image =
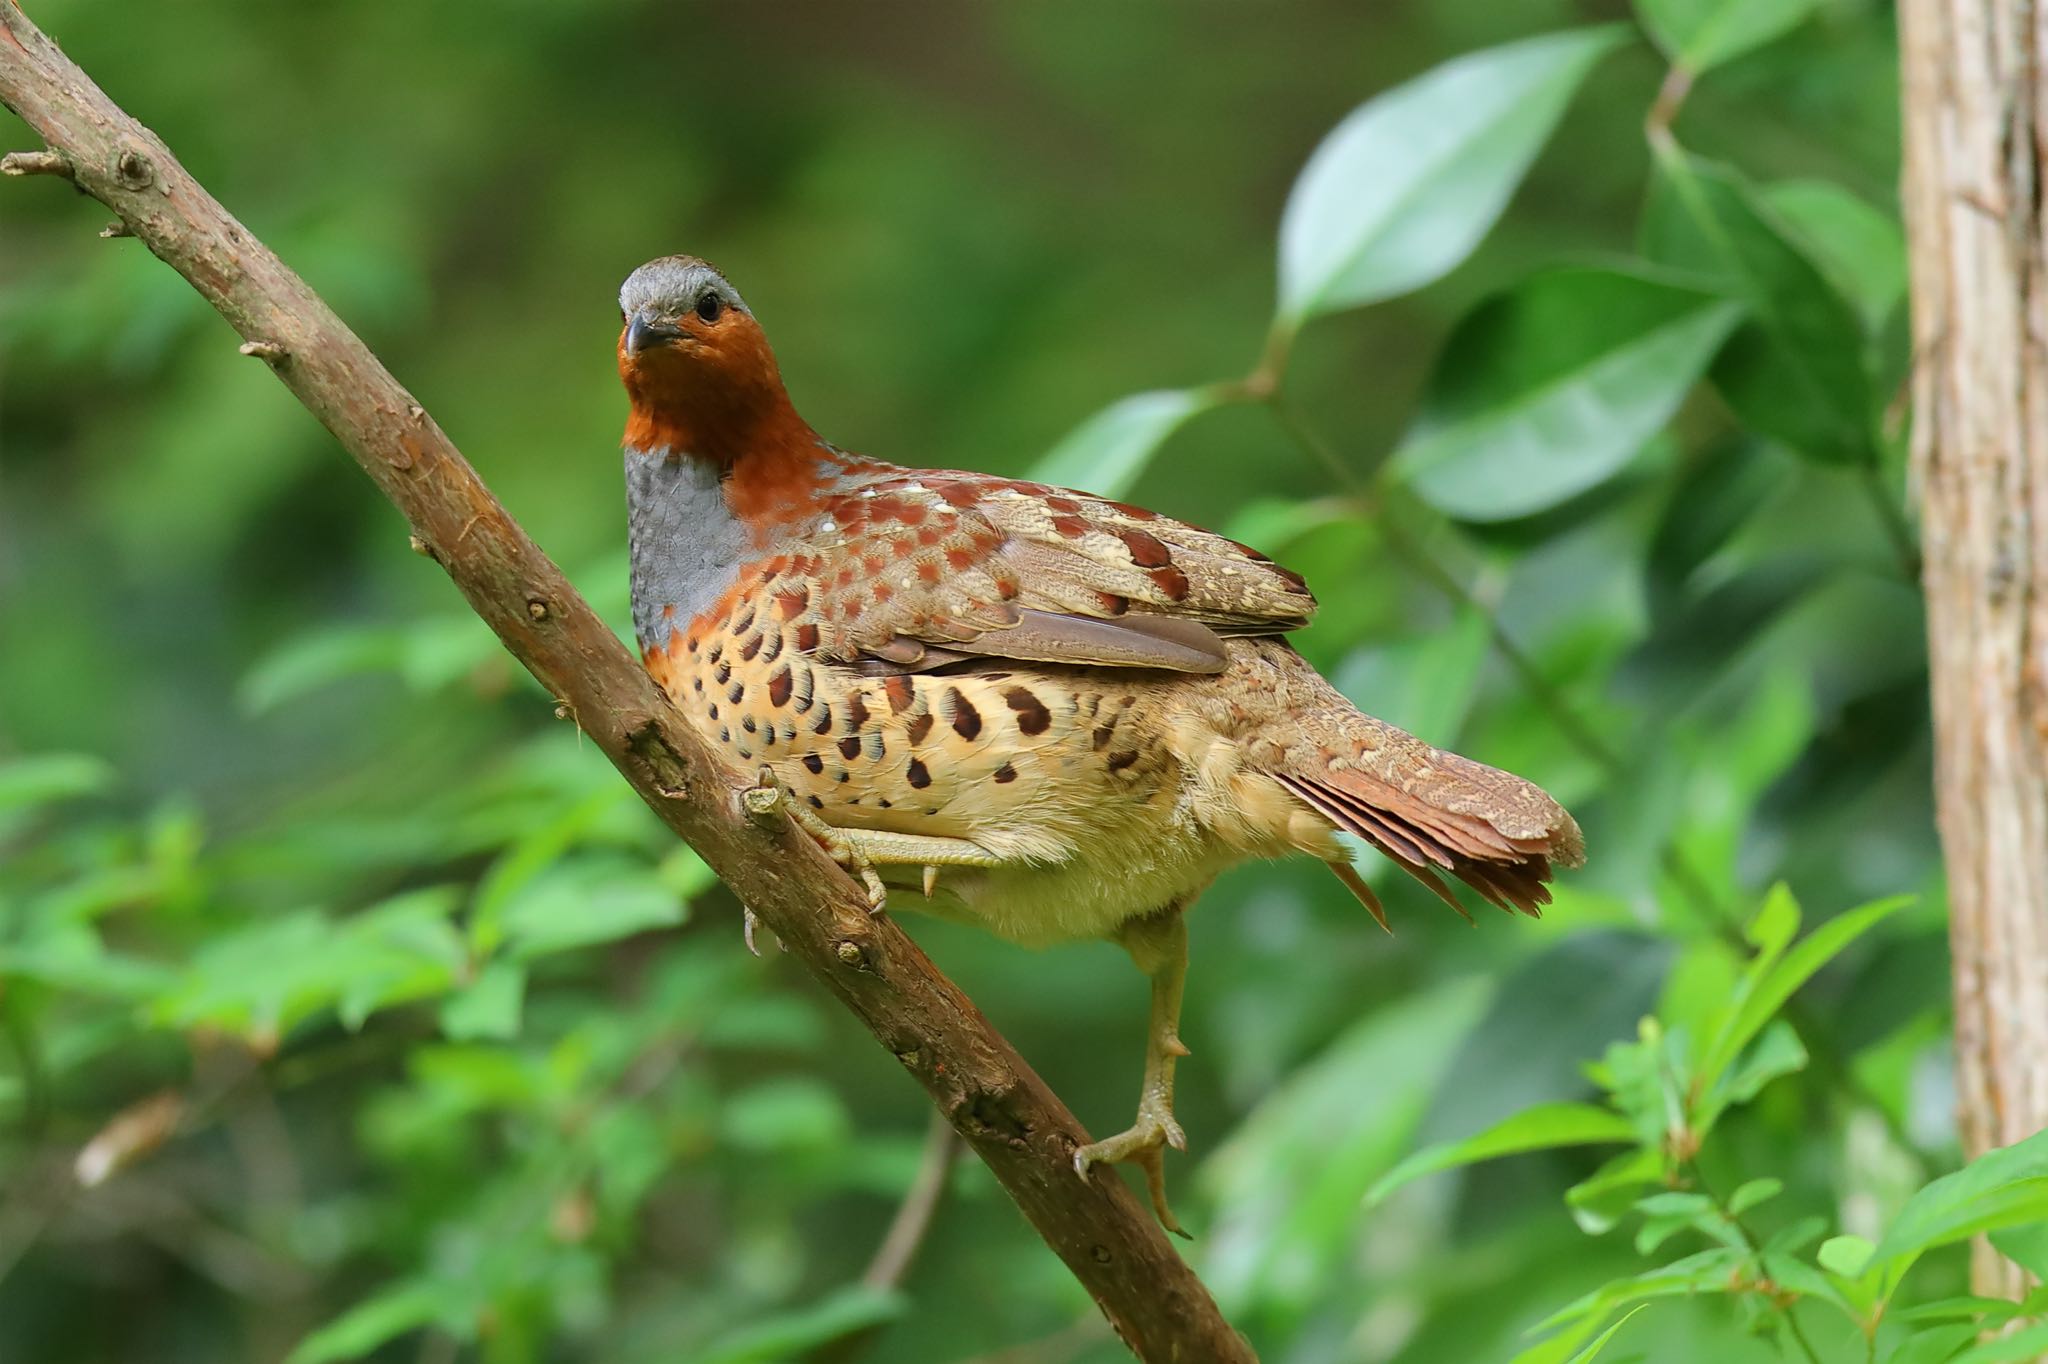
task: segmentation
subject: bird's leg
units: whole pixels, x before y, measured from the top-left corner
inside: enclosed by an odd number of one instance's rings
[[[1075,1150],[1074,1167],[1084,1178],[1095,1163],[1134,1162],[1144,1171],[1153,1207],[1162,1225],[1177,1235],[1187,1236],[1169,1209],[1164,1188],[1163,1147],[1185,1150],[1185,1134],[1173,1116],[1174,1063],[1189,1052],[1177,1035],[1187,961],[1187,939],[1181,903],[1126,924],[1117,936],[1140,969],[1150,977],[1152,988],[1147,1054],[1137,1118],[1129,1130]]]
[[[1001,865],[1002,859],[970,840],[881,830],[851,829],[833,826],[802,804],[785,798],[785,790],[771,769],[761,767],[757,785],[742,792],[744,807],[758,819],[771,819],[778,811],[787,813],[800,827],[813,836],[840,865],[859,877],[867,888],[871,911],[880,912],[887,896],[876,867],[887,865],[923,866],[926,897],[935,889],[938,867],[991,867]]]

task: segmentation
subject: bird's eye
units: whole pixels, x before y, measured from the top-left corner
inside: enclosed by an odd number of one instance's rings
[[[712,292],[707,292],[698,299],[694,311],[706,323],[716,322],[721,315],[723,304],[719,296]]]

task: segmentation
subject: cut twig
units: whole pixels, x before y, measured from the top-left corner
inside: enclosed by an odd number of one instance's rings
[[[737,808],[736,784],[613,633],[489,492],[435,422],[314,292],[195,182],[157,137],[122,111],[11,2],[0,0],[0,99],[49,144],[11,173],[56,173],[67,164],[78,187],[110,208],[256,346],[289,344],[290,363],[270,367],[401,510],[479,616],[580,725],[664,823],[689,842],[789,949],[916,1078],[1142,1360],[1240,1364],[1255,1358],[1156,1224],[1116,1175],[1077,1179],[1070,1163],[1085,1130],[978,1011],[887,916],[872,916],[860,890],[786,816],[758,825]]]

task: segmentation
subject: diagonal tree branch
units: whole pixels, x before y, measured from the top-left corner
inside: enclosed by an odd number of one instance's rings
[[[430,416],[311,289],[189,176],[155,135],[124,113],[9,0],[0,0],[0,96],[49,146],[7,159],[6,174],[63,176],[118,215],[120,234],[132,234],[191,283],[354,458],[412,524],[418,548],[436,560],[509,650],[565,707],[659,817],[691,844],[808,968],[916,1078],[1142,1360],[1235,1364],[1255,1357],[1118,1176],[1077,1179],[1070,1160],[1084,1129],[969,1001],[887,917],[870,917],[853,883],[781,814],[759,823],[740,811],[733,783],[616,637],[496,500]]]

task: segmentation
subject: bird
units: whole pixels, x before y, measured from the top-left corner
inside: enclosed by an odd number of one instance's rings
[[[1538,913],[1554,869],[1583,863],[1583,838],[1571,815],[1536,784],[1427,743],[1358,709],[1288,643],[1317,608],[1304,579],[1248,546],[1136,505],[1025,480],[885,463],[831,445],[796,412],[761,324],[728,279],[703,259],[676,254],[636,268],[620,287],[617,365],[630,405],[623,438],[633,627],[646,669],[745,791],[778,804],[866,885],[873,908],[902,902],[1029,946],[1102,938],[1122,945],[1151,983],[1151,1005],[1137,1119],[1122,1133],[1076,1147],[1076,1173],[1119,1161],[1139,1167],[1161,1224],[1184,1235],[1166,1200],[1163,1150],[1187,1148],[1172,1104],[1187,956],[1186,910],[1220,871],[1248,860],[1303,854],[1323,861],[1384,929],[1386,912],[1349,855],[1361,840],[1464,914],[1446,876],[1503,909]]]

